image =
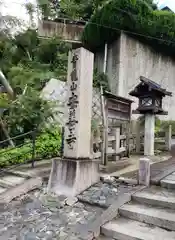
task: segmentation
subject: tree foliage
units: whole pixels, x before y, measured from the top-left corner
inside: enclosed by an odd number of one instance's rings
[[[152,1],[144,0],[112,0],[97,11],[95,13],[90,19],[90,23],[86,25],[82,38],[82,41],[87,45],[93,49],[104,45],[105,42],[110,42],[116,39],[120,34],[121,30],[125,31],[131,36],[151,45],[155,49],[163,52],[169,55],[173,56],[175,53],[175,44],[174,40],[175,36],[175,14],[170,12],[155,10],[153,8]]]
[[[60,0],[62,1],[37,0],[38,4],[41,10],[42,16],[46,19],[56,20],[61,17],[69,18],[75,20],[83,20],[87,21],[96,10],[97,9],[107,2],[107,0]]]
[[[52,108],[51,104],[40,97],[40,92],[47,81],[53,77],[63,81],[66,79],[67,71],[67,54],[70,46],[62,42],[58,38],[46,39],[42,39],[38,38],[37,31],[33,29],[27,29],[26,31],[18,33],[19,34],[13,36],[4,34],[0,41],[0,63],[1,69],[15,92],[16,97],[13,101],[6,98],[7,95],[1,95],[0,102],[0,106],[7,109],[3,118],[12,136],[29,131],[34,128],[43,126],[43,123],[47,122],[52,116]]]

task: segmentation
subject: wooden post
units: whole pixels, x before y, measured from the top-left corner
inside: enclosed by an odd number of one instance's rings
[[[108,164],[108,119],[106,119],[106,124],[104,128],[104,130],[105,140],[104,138],[105,147],[104,150],[105,148],[104,153],[104,165],[107,166]]]
[[[165,140],[166,148],[168,151],[171,150],[171,146],[172,132],[172,125],[169,125],[168,129],[165,134]]]
[[[137,121],[136,130],[136,153],[140,153],[141,147],[141,142],[140,144],[141,139],[140,132],[140,125],[139,121]]]
[[[130,155],[130,122],[128,122],[126,127],[127,131],[126,136],[126,154],[129,159]]]
[[[117,154],[119,152],[120,146],[120,128],[119,127],[114,129],[113,130],[113,134],[115,138],[115,141],[113,141],[112,146],[115,151],[115,154]],[[114,157],[115,162],[116,161],[119,160],[119,157],[116,155]]]

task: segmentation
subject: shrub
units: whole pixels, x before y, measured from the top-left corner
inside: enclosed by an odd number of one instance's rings
[[[61,133],[60,129],[53,129],[49,130],[47,129],[41,133],[42,134],[38,136],[36,140],[36,159],[52,158],[53,157],[59,156],[61,144]],[[25,163],[30,162],[32,158],[32,144],[30,140],[26,140],[26,141],[23,146],[14,148],[12,149],[9,148],[0,150],[0,167],[6,167],[14,164]]]

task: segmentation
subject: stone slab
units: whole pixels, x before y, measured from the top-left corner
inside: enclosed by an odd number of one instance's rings
[[[151,226],[147,224],[132,220],[123,218],[119,218],[117,219],[112,221],[104,225],[101,229],[102,234],[103,234],[108,237],[115,238],[113,239],[128,240],[151,240],[155,239],[162,240],[168,239],[166,240],[171,240],[175,239],[175,232],[170,232],[154,226]]]
[[[0,194],[6,191],[8,189],[6,188],[0,187]]]
[[[132,199],[140,203],[148,204],[156,206],[164,207],[168,208],[175,209],[175,192],[155,186],[150,187],[152,188],[145,189],[132,195]]]
[[[104,211],[103,212],[100,216],[95,219],[95,221],[89,221],[89,223],[84,225],[78,226],[76,230],[78,233],[79,231],[80,238],[85,239],[89,236],[88,240],[91,240],[95,238],[99,237],[100,233],[100,227],[109,221],[110,221],[115,217],[117,216],[119,208],[124,204],[130,201],[131,199],[131,195],[129,194],[121,194],[118,198],[116,202],[111,205],[111,206]]]
[[[31,169],[31,167],[29,168],[18,170],[13,170],[15,169],[9,170],[7,171],[7,175],[9,172],[9,174],[17,176],[24,178],[28,178],[44,176],[48,177],[50,173],[51,169],[51,164],[47,164],[49,165],[47,167],[43,167],[41,166],[37,168]]]
[[[151,167],[151,183],[157,185],[159,185],[161,180],[163,179],[174,172],[175,172],[175,160],[171,158],[170,159],[160,162],[152,164]]]
[[[137,185],[128,184],[120,183],[114,178],[114,180],[108,179],[109,182],[107,184],[107,178],[106,180],[102,182],[98,182],[98,183],[92,186],[79,195],[78,196],[79,201],[90,204],[91,205],[96,205],[103,208],[107,208],[112,204],[117,201],[119,196],[125,193],[131,194],[136,191],[139,190],[140,190],[141,187]]]
[[[26,179],[18,176],[10,175],[8,175],[3,177],[0,179],[0,186],[7,187],[7,188],[15,186],[24,182],[25,180]]]
[[[169,189],[175,189],[175,181],[163,179],[162,181],[161,179],[161,187]]]
[[[175,175],[173,174],[171,174],[169,175],[162,180],[168,180],[175,181]]]
[[[42,185],[42,179],[38,177],[36,178],[30,179],[25,181],[21,184],[14,187],[10,188],[6,191],[0,195],[0,204],[7,204],[11,201],[17,197],[18,197],[27,193],[28,192],[41,187]]]
[[[119,210],[120,215],[127,218],[138,221],[143,222],[167,229],[174,231],[175,231],[175,210],[171,209],[158,207],[136,203],[132,203],[130,204],[126,204],[122,207]]]
[[[107,237],[100,235],[98,239],[96,240],[115,240],[115,239]]]

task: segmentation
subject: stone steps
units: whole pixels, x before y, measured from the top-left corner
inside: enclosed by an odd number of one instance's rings
[[[175,238],[175,232],[172,232],[164,230],[158,227],[152,226],[148,224],[143,223],[129,219],[123,218],[124,217],[120,217],[108,223],[103,226],[102,225],[101,232],[102,234],[111,239],[124,240],[174,240]]]
[[[124,217],[134,220],[150,224],[166,229],[173,231],[175,231],[175,210],[161,207],[146,205],[134,202],[132,203],[126,204],[119,209],[119,214]]]
[[[133,200],[140,203],[147,204],[155,206],[158,206],[168,208],[175,209],[175,191],[171,191],[160,187],[154,186],[153,186],[148,189],[145,189],[139,192],[137,192],[132,196],[132,200]]]
[[[119,209],[119,214],[117,218],[107,223],[101,227],[101,234],[112,239],[121,240],[171,240],[175,239],[175,191],[156,186],[152,186],[152,187],[138,191],[132,195],[132,201],[123,205]]]

